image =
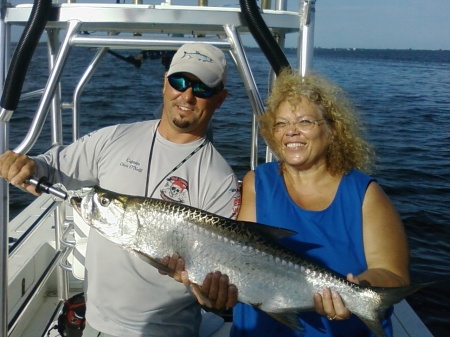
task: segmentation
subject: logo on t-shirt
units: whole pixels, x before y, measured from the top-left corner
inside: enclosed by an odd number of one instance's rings
[[[189,186],[188,181],[184,179],[176,176],[172,176],[167,178],[164,187],[160,191],[160,195],[163,200],[182,203],[186,203],[186,200],[189,200]]]
[[[236,219],[240,209],[242,201],[241,196],[240,190],[238,189],[230,189],[229,191],[234,194],[232,210],[232,214],[231,218],[233,219]]]
[[[142,169],[141,164],[138,160],[134,160],[130,158],[126,158],[126,160],[125,161],[121,161],[119,165],[122,167],[127,168],[127,169],[141,173],[143,172],[143,167]]]

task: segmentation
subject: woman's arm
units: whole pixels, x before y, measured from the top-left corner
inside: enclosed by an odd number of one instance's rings
[[[242,183],[242,193],[241,191],[242,198],[242,202],[239,214],[237,220],[256,222],[256,205],[255,192],[254,175],[254,171],[249,171],[244,177]]]
[[[408,285],[410,281],[409,276],[409,251],[407,239],[404,227],[399,215],[388,197],[376,182],[372,182],[367,189],[363,204],[363,232],[364,248],[368,269],[356,277],[363,283],[367,282],[372,286],[377,286],[392,287]]]
[[[351,282],[363,285],[390,287],[409,285],[409,252],[407,240],[403,224],[398,213],[395,209],[391,201],[376,182],[372,182],[367,189],[363,204],[363,234],[364,248],[368,269],[359,275],[355,276],[351,274],[347,274],[347,279]],[[314,299],[316,311],[320,314],[328,316],[329,319],[335,319],[340,320],[349,318],[351,315],[350,311],[346,308],[338,294],[325,288],[321,294],[315,294]]]

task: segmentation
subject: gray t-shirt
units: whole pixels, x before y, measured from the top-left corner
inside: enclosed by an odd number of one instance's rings
[[[159,198],[179,202],[227,217],[235,218],[240,207],[240,195],[237,179],[229,165],[208,140],[202,139],[186,144],[176,144],[165,139],[156,131],[158,120],[108,127],[87,135],[67,147],[58,147],[40,156],[34,158],[37,164],[37,176],[47,176],[51,182],[60,182],[70,189],[96,185],[118,193]],[[156,269],[102,237],[97,231],[91,229],[86,256],[86,273],[87,319],[92,327],[107,334],[124,337],[161,336],[182,337],[197,336],[201,318],[199,305],[186,286],[158,273]],[[182,164],[179,164],[195,150],[198,150]]]

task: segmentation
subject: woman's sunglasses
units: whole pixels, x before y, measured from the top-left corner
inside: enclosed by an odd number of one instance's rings
[[[214,88],[210,88],[200,81],[193,81],[189,79],[181,74],[173,74],[168,76],[168,81],[171,86],[176,90],[180,92],[184,92],[191,87],[193,92],[193,95],[199,98],[208,98],[212,96],[222,90],[222,86],[220,85]]]

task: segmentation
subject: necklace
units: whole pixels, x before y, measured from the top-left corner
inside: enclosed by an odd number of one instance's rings
[[[145,197],[151,197],[154,193],[160,184],[171,174],[179,168],[186,162],[196,153],[203,147],[206,145],[207,141],[206,137],[203,142],[182,160],[159,181],[155,186],[155,187],[149,195],[148,193],[150,174],[150,172],[152,159],[154,146],[157,132],[158,132],[159,123],[159,121],[153,136],[150,150],[148,163],[146,183],[145,190]]]

